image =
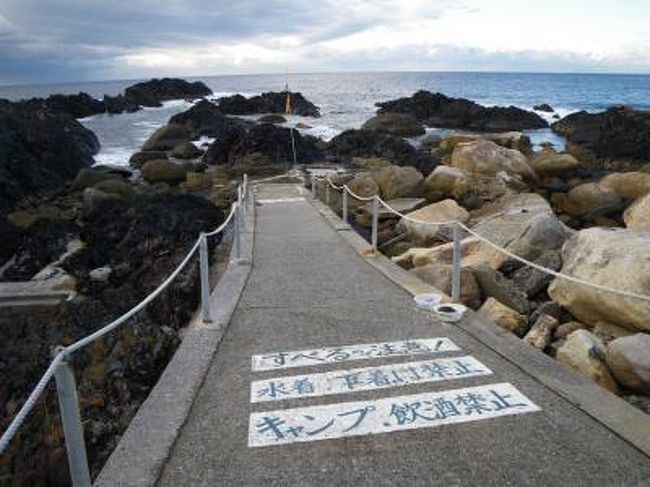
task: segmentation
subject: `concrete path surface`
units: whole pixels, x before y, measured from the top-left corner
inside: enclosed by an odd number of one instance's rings
[[[163,486],[212,485],[264,486],[269,485],[510,485],[633,486],[650,485],[650,459],[604,426],[456,326],[436,321],[431,314],[414,308],[413,298],[363,261],[302,195],[296,185],[266,185],[259,186],[253,269],[234,316],[158,483]]]

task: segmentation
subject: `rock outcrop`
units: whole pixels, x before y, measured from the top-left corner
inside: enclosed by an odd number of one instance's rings
[[[217,100],[218,106],[220,111],[225,114],[239,115],[285,113],[287,92],[283,92],[267,92],[253,97],[247,98],[239,94],[227,97],[223,97]],[[319,117],[320,113],[319,108],[307,99],[300,93],[290,92],[293,114],[302,116]]]
[[[191,82],[177,78],[165,78],[157,79],[155,78],[148,81],[135,84],[126,88],[124,92],[124,98],[130,103],[150,107],[154,107],[161,106],[163,101],[178,99],[192,99],[201,98],[212,94],[212,91],[201,81]]]
[[[361,130],[351,129],[343,132],[332,139],[327,146],[327,151],[337,157],[345,159],[356,158],[381,158],[386,159],[396,164],[413,166],[426,175],[432,171],[436,164],[430,153],[417,150],[410,144],[402,138],[371,130]]]
[[[567,141],[583,150],[593,154],[597,158],[627,158],[632,160],[645,161],[650,161],[650,112],[634,110],[628,107],[620,106],[611,107],[604,112],[590,113],[583,111],[571,114],[552,124],[552,129],[559,134],[565,136]]]
[[[379,107],[378,113],[407,113],[430,127],[453,128],[482,131],[508,131],[544,128],[548,126],[545,120],[537,114],[515,107],[486,107],[466,99],[448,97],[440,93],[433,93],[426,91],[419,91],[410,97],[403,98],[375,104]]]
[[[64,113],[52,111],[41,105],[30,103],[14,103],[0,100],[0,214],[6,212],[21,200],[40,193],[59,189],[68,181],[73,179],[81,168],[94,164],[93,156],[99,151],[99,142],[96,136],[70,116]]]
[[[398,224],[397,229],[405,232],[412,243],[417,246],[423,246],[432,245],[441,241],[445,241],[450,239],[452,234],[452,227],[448,225],[438,225],[415,222],[403,217]],[[469,213],[452,199],[447,199],[429,205],[406,214],[406,217],[425,222],[441,222],[454,221],[465,222],[469,217]]]
[[[376,116],[368,120],[363,124],[362,129],[367,130],[373,130],[401,137],[410,137],[425,134],[425,129],[412,115],[397,113],[384,113]]]

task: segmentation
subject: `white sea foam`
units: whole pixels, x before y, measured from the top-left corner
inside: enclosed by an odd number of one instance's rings
[[[109,165],[129,167],[129,159],[133,151],[130,147],[113,147],[109,148],[103,149],[94,157],[95,161],[95,165]]]

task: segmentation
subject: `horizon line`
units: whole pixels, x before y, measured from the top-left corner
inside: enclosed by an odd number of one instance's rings
[[[361,70],[357,71],[352,70],[348,71],[310,71],[241,73],[219,74],[185,75],[159,75],[143,77],[123,78],[87,79],[83,80],[38,82],[4,83],[0,82],[0,88],[22,87],[56,85],[65,85],[98,83],[139,81],[151,79],[172,78],[208,78],[231,77],[262,76],[320,75],[370,74],[377,74],[381,73],[390,74],[428,73],[447,74],[503,74],[526,75],[570,75],[593,76],[650,76],[650,72],[646,73],[637,72],[599,71],[517,71],[491,70]]]

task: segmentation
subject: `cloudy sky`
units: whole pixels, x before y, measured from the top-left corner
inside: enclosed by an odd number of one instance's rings
[[[381,70],[439,70],[650,73],[650,0],[635,0],[287,0],[0,0],[0,84],[135,78],[163,75],[212,75],[225,74]]]

